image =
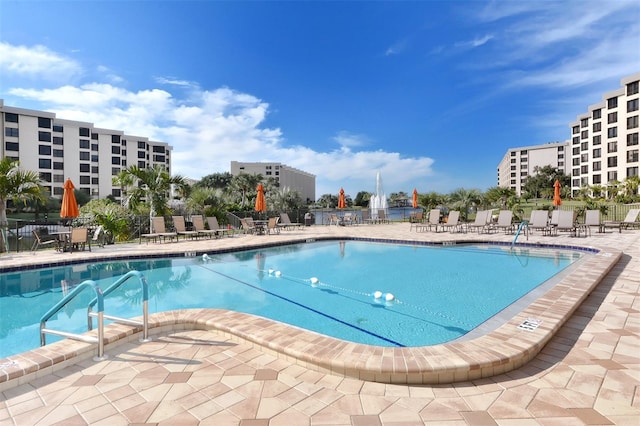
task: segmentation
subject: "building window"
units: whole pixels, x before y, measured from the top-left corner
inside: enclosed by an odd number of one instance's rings
[[[99,178],[97,177],[92,177],[91,180],[91,184],[94,185],[98,185],[99,183]]]
[[[91,151],[98,152],[96,151],[100,151],[99,150],[98,144],[93,144],[92,142],[91,147]]]
[[[80,176],[80,184],[90,184],[90,177],[88,176]]]
[[[141,169],[145,169],[146,167],[146,162],[144,161],[138,161],[138,167]]]
[[[572,182],[572,186],[580,186],[580,179],[573,179]]]
[[[79,155],[79,159],[82,161],[88,161],[90,160],[90,156],[89,152],[80,152]]]
[[[79,136],[84,137],[90,137],[90,129],[88,128],[80,127],[79,130]]]
[[[99,138],[97,133],[91,133],[91,140],[98,140]]]
[[[112,170],[112,176],[115,176],[119,174],[121,170],[119,167],[113,167]]]
[[[617,181],[617,171],[609,171],[607,174],[607,182]]]
[[[121,190],[119,189],[113,188],[112,191],[111,195],[114,197],[120,197],[121,195]]]
[[[46,182],[51,183],[52,177],[52,173],[40,172],[39,175],[40,180]]]
[[[18,114],[9,113],[5,113],[5,122],[18,123]]]
[[[631,150],[627,152],[627,162],[629,163],[638,162],[639,155],[639,151],[637,150]]]
[[[636,111],[639,109],[639,99],[637,98],[635,99],[629,100],[627,103],[627,112],[631,112]]]
[[[63,137],[55,136],[53,138],[53,144],[56,145],[63,145]]]
[[[163,155],[154,155],[153,157],[153,161],[156,162],[164,162],[165,160],[165,156]]]
[[[51,129],[51,120],[50,118],[38,117],[38,127],[40,128],[44,128]]]
[[[599,161],[595,161],[597,162],[593,162],[592,166],[592,170],[595,171],[600,171],[601,169],[601,162]]]
[[[575,166],[579,166],[580,164],[580,158],[578,157],[576,157],[572,159],[572,165]]]
[[[90,166],[89,164],[81,163],[79,166],[79,171],[82,173],[88,173],[90,170]]]
[[[50,159],[39,159],[39,168],[42,169],[51,169],[51,167],[52,163]]]
[[[581,154],[580,158],[580,162],[588,162],[588,154],[584,153],[586,154]]]
[[[617,127],[612,127],[607,129],[608,138],[618,137],[617,136]]]
[[[600,119],[601,117],[601,109],[597,109],[592,112],[592,117],[595,121],[595,119]]]
[[[581,133],[581,139],[587,139],[588,137],[588,130],[583,130]]]
[[[100,173],[99,172],[99,167],[97,166],[91,166],[91,173],[96,174]]]
[[[98,159],[98,155],[91,155],[91,162],[94,162],[95,163],[99,161]]]
[[[596,148],[598,149],[593,149],[593,158],[600,158],[601,156],[601,148]]]
[[[572,154],[575,155],[579,155],[580,151],[580,148],[578,147],[574,147],[572,151]]]
[[[53,132],[57,132],[60,133],[64,131],[64,129],[62,125],[53,124]]]
[[[580,142],[580,138],[578,137],[573,137],[572,140],[572,144],[575,145],[579,144]]]
[[[638,176],[638,167],[630,167],[628,168],[627,169],[627,177]]]
[[[156,153],[160,153],[164,154],[165,152],[165,148],[162,146],[153,146],[153,152]]]
[[[628,96],[639,93],[639,87],[640,81],[636,81],[627,84],[627,96]]]
[[[611,112],[613,113],[609,113],[607,117],[607,123],[609,124],[618,122],[617,121],[617,112]]]
[[[142,159],[146,158],[146,152],[142,151],[138,151],[137,157],[138,159]]]
[[[616,167],[617,165],[617,157],[608,157],[607,160],[607,166],[610,167]]]
[[[607,100],[607,108],[609,109],[616,108],[618,105],[618,98],[616,97],[614,97]]]
[[[112,135],[111,140],[112,138],[112,143],[116,144],[120,144],[120,136],[118,135]]]
[[[588,127],[588,118],[585,118],[581,119],[581,127],[583,128]]]
[[[19,137],[19,130],[18,128],[14,128],[6,127],[5,130],[5,136],[10,137]]]
[[[39,155],[51,155],[51,146],[45,145],[39,145]]]
[[[597,123],[593,123],[593,132],[597,132],[601,131],[601,122],[595,122]]]
[[[118,157],[112,157],[112,159],[111,164],[114,165],[120,165],[120,158]]]
[[[64,181],[64,175],[62,174],[55,174],[53,177],[53,182],[56,183],[63,183]],[[55,163],[54,164],[55,166]]]
[[[580,169],[578,168],[574,168],[572,171],[572,176],[580,176]]]
[[[57,149],[53,149],[53,157],[60,158],[62,158],[64,155],[64,151],[62,150]]]
[[[140,141],[137,143],[138,149],[144,149],[142,150],[146,149],[146,143],[141,141]]]
[[[64,168],[64,163],[60,162],[55,162],[54,160],[53,165],[53,169],[56,170],[63,170]]]
[[[585,142],[581,143],[581,151],[587,151],[588,149],[588,142]]]
[[[117,146],[112,146],[111,151],[112,154],[115,154],[120,155],[120,147],[119,145]]]
[[[597,174],[592,176],[592,180],[593,184],[600,184],[601,182],[601,175]]]
[[[639,121],[638,120],[639,116],[637,114],[636,116],[628,117],[627,120],[627,129],[631,129],[638,128],[639,124],[638,125]]]
[[[588,174],[588,165],[582,165],[580,169],[581,174]]]
[[[79,148],[84,149],[89,149],[90,147],[90,141],[88,140],[80,139],[79,142]]]
[[[49,132],[45,132],[39,131],[38,134],[38,141],[51,142],[51,133]]]
[[[8,151],[19,151],[19,144],[16,142],[6,142],[5,145],[5,149]]]
[[[627,135],[627,146],[631,146],[638,145],[639,140],[639,136],[638,132],[634,133],[631,133]]]
[[[611,142],[610,141],[607,145],[607,152],[609,153],[613,153],[617,152],[617,142],[615,141]]]

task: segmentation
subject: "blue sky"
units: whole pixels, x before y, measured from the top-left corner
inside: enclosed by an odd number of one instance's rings
[[[229,170],[230,161],[278,161],[317,175],[317,197],[343,189],[354,198],[359,190],[374,191],[376,171],[381,173],[385,192],[449,192],[460,187],[484,190],[496,185],[496,167],[508,148],[565,140],[570,136],[568,124],[606,93],[620,87],[620,78],[640,71],[640,1],[590,1],[330,1],[10,1],[0,0],[0,95],[6,105],[56,112],[60,118],[88,121],[101,128],[123,130],[126,134],[144,136],[173,145],[173,172],[192,178]]]

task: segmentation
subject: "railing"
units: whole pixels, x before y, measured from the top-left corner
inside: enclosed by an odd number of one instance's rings
[[[511,248],[516,243],[517,239],[521,233],[523,229],[525,230],[525,234],[528,240],[529,224],[529,223],[526,219],[519,224],[519,225],[517,229],[513,240],[511,244]]]
[[[147,282],[142,273],[135,271],[131,271],[120,278],[103,292],[101,288],[93,280],[88,280],[81,283],[68,294],[41,317],[40,324],[40,342],[43,347],[46,343],[46,334],[51,334],[85,342],[98,344],[98,352],[97,359],[102,359],[104,356],[104,318],[108,319],[118,323],[143,327],[143,336],[141,341],[148,341],[148,301],[149,295]],[[84,335],[46,328],[46,322],[54,316],[79,294],[88,288],[92,288],[97,296],[89,302],[87,309],[87,326],[89,331],[93,329],[93,318],[97,316],[98,328],[98,337]],[[143,317],[142,321],[138,321],[107,315],[104,314],[104,297],[118,288],[132,277],[137,277],[140,281],[143,293]],[[97,312],[92,312],[93,308],[97,303]]]

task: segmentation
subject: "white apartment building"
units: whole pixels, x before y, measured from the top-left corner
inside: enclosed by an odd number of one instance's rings
[[[513,189],[519,197],[522,195],[524,185],[528,177],[534,174],[534,168],[539,167],[550,166],[560,171],[566,175],[568,171],[568,153],[569,141],[565,141],[509,149],[497,167],[497,176],[498,186]]]
[[[266,178],[273,177],[279,182],[280,188],[287,187],[299,193],[303,201],[308,204],[316,201],[316,176],[307,172],[276,162],[241,162],[231,161],[230,175],[235,176],[242,173],[253,174],[259,174]]]
[[[640,72],[621,79],[621,88],[604,94],[601,102],[588,107],[588,112],[578,116],[576,122],[570,123],[571,133],[571,187],[574,194],[583,186],[600,185],[606,187],[608,183],[615,181],[623,182],[629,176],[638,176],[639,158],[639,98]]]
[[[4,105],[4,101],[0,98],[0,118],[3,130],[0,136],[0,152],[3,158],[8,157],[19,161],[21,168],[38,172],[45,192],[55,197],[62,197],[65,178],[70,178],[77,189],[86,193],[94,199],[103,198],[111,195],[120,200],[120,188],[112,185],[112,177],[130,165],[137,165],[141,168],[146,168],[156,165],[162,165],[171,173],[171,147],[167,143],[151,141],[145,137],[127,135],[122,131],[97,128],[91,123],[61,119],[51,112],[24,109]]]

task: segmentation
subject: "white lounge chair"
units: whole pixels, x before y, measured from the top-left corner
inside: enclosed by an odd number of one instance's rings
[[[460,212],[455,210],[451,210],[448,215],[447,222],[440,224],[436,226],[436,233],[440,227],[443,231],[448,230],[451,232],[458,231],[460,230],[460,226],[459,221]]]
[[[503,230],[507,234],[515,232],[515,226],[512,221],[513,219],[513,212],[510,210],[501,210],[499,213],[497,223],[491,226],[497,230]]]
[[[585,222],[581,228],[587,233],[591,236],[591,227],[596,226],[598,227],[598,232],[602,232],[603,228],[602,224],[599,210],[586,210],[585,215]]]
[[[186,227],[185,220],[183,216],[172,216],[174,228],[178,235],[188,236],[192,239],[197,239],[198,235],[199,235],[198,231],[191,230],[187,230]]]
[[[431,230],[433,226],[433,228],[437,230],[437,226],[439,225],[440,221],[440,209],[431,209],[429,212],[428,219],[426,223],[416,223],[415,225],[416,231],[425,230]]]
[[[150,233],[146,234],[141,234],[141,237],[147,239],[147,243],[151,239],[155,241],[159,240],[164,242],[168,238],[173,241],[174,237],[177,243],[178,239],[178,236],[176,232],[167,232],[165,226],[164,217],[153,217],[151,221],[152,223],[152,229]]]
[[[192,215],[191,218],[193,226],[193,230],[195,231],[200,235],[212,237],[216,237],[220,234],[217,230],[205,229],[204,219],[202,215]]]
[[[475,229],[479,233],[490,230],[489,226],[491,219],[491,210],[478,210],[474,222],[466,225],[467,232],[471,229]]]
[[[286,229],[290,229],[296,227],[302,227],[303,224],[301,223],[296,222],[296,223],[291,222],[289,215],[285,212],[284,212],[280,214],[280,218],[278,222],[277,223],[279,227]]]
[[[640,225],[637,221],[640,214],[640,209],[630,209],[623,221],[607,221],[603,223],[603,228],[618,228],[621,234],[622,228],[627,229],[631,227],[636,227]]]
[[[232,236],[233,231],[230,226],[229,228],[224,228],[220,226],[216,216],[210,216],[208,217],[207,218],[207,222],[210,231],[215,231],[218,235],[222,235],[226,234],[230,236]]]
[[[549,220],[548,211],[544,210],[533,210],[530,215],[529,228],[531,230],[535,230],[542,231],[543,235],[547,235],[550,231],[549,226]]]

